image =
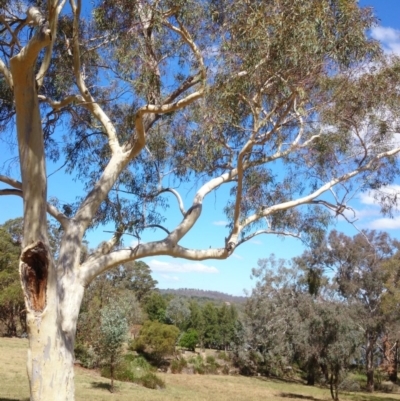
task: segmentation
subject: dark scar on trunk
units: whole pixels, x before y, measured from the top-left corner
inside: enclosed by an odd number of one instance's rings
[[[40,240],[23,251],[21,258],[22,263],[21,268],[21,277],[29,305],[35,312],[42,312],[46,305],[46,290],[48,275],[48,267],[49,261],[47,248]]]

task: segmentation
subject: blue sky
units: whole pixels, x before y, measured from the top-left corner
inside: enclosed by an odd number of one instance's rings
[[[254,284],[250,278],[251,268],[256,266],[258,259],[267,257],[274,252],[278,257],[289,258],[298,255],[304,250],[301,241],[291,238],[284,239],[263,235],[255,238],[237,249],[229,260],[221,261],[213,260],[198,262],[162,257],[151,257],[143,260],[152,268],[154,278],[158,280],[160,288],[194,288],[215,290],[242,296],[244,289],[250,290]],[[205,199],[203,215],[196,228],[182,241],[182,245],[195,248],[222,247],[227,233],[225,216],[222,212],[228,189],[220,189],[214,194]],[[385,50],[400,55],[400,0],[359,0],[360,6],[373,6],[380,21],[380,25],[374,28],[370,34],[382,42]],[[361,229],[365,228],[389,231],[390,235],[400,238],[400,214],[396,214],[393,219],[384,218],[379,213],[379,208],[374,204],[372,194],[361,194],[352,204],[357,216],[356,226]],[[72,203],[78,195],[82,194],[82,186],[71,177],[59,172],[49,176],[49,197],[54,196],[66,203]],[[22,201],[15,197],[0,197],[0,223],[22,215]],[[0,169],[10,166],[11,158],[16,149],[9,146],[15,132],[0,137],[0,148],[4,150],[0,155]],[[107,228],[101,228],[87,234],[87,239],[92,247],[96,246],[99,242],[108,239]],[[171,197],[171,208],[167,210],[169,227],[179,222],[179,216],[175,211],[176,201]],[[342,220],[338,220],[335,228],[352,236],[357,232],[355,228]],[[193,190],[192,185],[180,188],[181,195],[186,195],[189,203]],[[143,236],[142,241],[157,239],[161,233],[150,231]],[[136,243],[135,238],[125,237],[125,244],[132,245]],[[49,174],[56,170],[57,166],[50,163],[47,168]],[[18,173],[14,165],[11,176],[18,178]],[[400,179],[398,185],[392,189],[400,191]]]

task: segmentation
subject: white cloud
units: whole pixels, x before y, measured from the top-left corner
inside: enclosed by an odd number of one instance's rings
[[[395,214],[394,218],[389,218],[385,217],[377,218],[376,217],[381,215],[380,207],[378,201],[374,199],[377,194],[378,198],[387,195],[392,195],[400,194],[400,185],[390,185],[381,188],[377,191],[372,190],[365,193],[361,193],[358,197],[361,204],[366,206],[360,209],[355,209],[355,217],[351,211],[346,212],[346,216],[351,220],[355,218],[361,222],[360,227],[370,229],[385,230],[400,229],[400,215]]]
[[[219,221],[214,221],[212,224],[216,226],[225,226],[229,223],[226,221],[221,220]]]
[[[166,280],[169,281],[179,281],[179,277],[175,276],[171,276],[166,274],[161,274],[161,277]]]
[[[366,205],[378,205],[376,200],[374,199],[374,195],[378,192],[376,191],[370,191],[366,193],[361,193],[359,197],[361,203],[365,204]],[[389,185],[379,189],[379,194],[383,194],[392,195],[399,194],[400,196],[400,185]]]
[[[219,272],[215,267],[205,265],[199,262],[180,263],[174,262],[165,262],[153,259],[148,264],[154,272],[171,273],[209,273],[214,274]]]
[[[249,241],[251,242],[250,243],[257,245],[262,245],[262,241],[254,239]]]
[[[375,220],[372,222],[365,225],[369,227],[366,228],[373,229],[382,230],[399,229],[400,227],[400,217],[396,217],[392,219],[390,218],[382,218]]]
[[[231,257],[239,260],[243,260],[244,258],[241,256],[235,253],[234,252],[231,256]]]
[[[389,27],[378,26],[371,29],[371,35],[374,39],[379,40],[382,44],[386,51],[386,52],[395,54],[400,55],[400,31]]]
[[[132,248],[135,248],[139,243],[138,239],[134,238],[136,239],[134,239],[131,241],[129,246]]]
[[[367,207],[363,209],[354,209],[354,213],[352,210],[347,210],[345,213],[346,217],[350,220],[358,219],[359,220],[367,218],[371,218],[379,215],[380,211],[378,207]]]

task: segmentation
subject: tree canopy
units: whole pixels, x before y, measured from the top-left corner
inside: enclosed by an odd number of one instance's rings
[[[25,205],[20,268],[29,325],[40,323],[53,335],[52,362],[62,350],[66,369],[54,369],[53,363],[43,362],[44,338],[30,330],[31,343],[39,344],[31,359],[40,364],[41,377],[51,377],[56,370],[52,388],[64,389],[66,399],[73,399],[72,368],[72,352],[79,309],[85,287],[100,274],[118,265],[148,256],[165,255],[195,260],[228,258],[238,246],[259,234],[292,235],[316,244],[335,215],[342,214],[356,191],[379,189],[392,182],[398,171],[397,142],[399,59],[383,57],[379,44],[365,34],[376,22],[370,8],[359,8],[357,0],[276,0],[268,1],[222,0],[198,1],[108,0],[94,1],[85,9],[82,0],[61,0],[33,1],[3,0],[0,4],[0,128],[3,134],[16,132],[19,152],[20,176],[2,170],[0,195],[21,196]],[[204,199],[224,186],[230,194],[223,212],[229,221],[225,237],[208,249],[188,248],[181,243],[202,216]],[[46,162],[55,160],[63,170],[84,183],[84,192],[77,195],[76,202],[67,203],[47,193]],[[115,231],[87,257],[80,255],[86,231],[112,221]],[[62,237],[58,254],[51,253],[45,214],[50,214],[61,225]],[[33,400],[55,399],[48,382],[33,383],[32,366],[29,370]],[[381,196],[382,211],[390,213],[398,197]],[[182,219],[177,223],[166,220],[166,207],[175,207]],[[182,194],[180,185],[189,182],[193,185],[194,195],[188,200]],[[143,231],[155,230],[153,241],[142,242]],[[128,233],[138,240],[134,247],[122,244]]]

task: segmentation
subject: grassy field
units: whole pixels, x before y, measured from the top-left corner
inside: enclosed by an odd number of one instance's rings
[[[160,390],[152,390],[128,383],[117,383],[118,393],[111,394],[108,389],[109,381],[100,377],[98,373],[94,371],[76,368],[76,401],[169,401],[176,400],[207,401],[254,401],[265,400],[288,401],[327,401],[331,399],[328,389],[323,389],[316,387],[308,387],[301,384],[288,383],[260,378],[250,378],[238,376],[186,375],[160,374],[167,384],[166,389]],[[29,391],[25,367],[27,340],[0,338],[0,401],[24,401],[29,399]],[[372,395],[364,393],[355,393],[353,394],[342,394],[340,399],[346,401],[389,401],[400,400],[400,394],[384,394],[376,393]]]

